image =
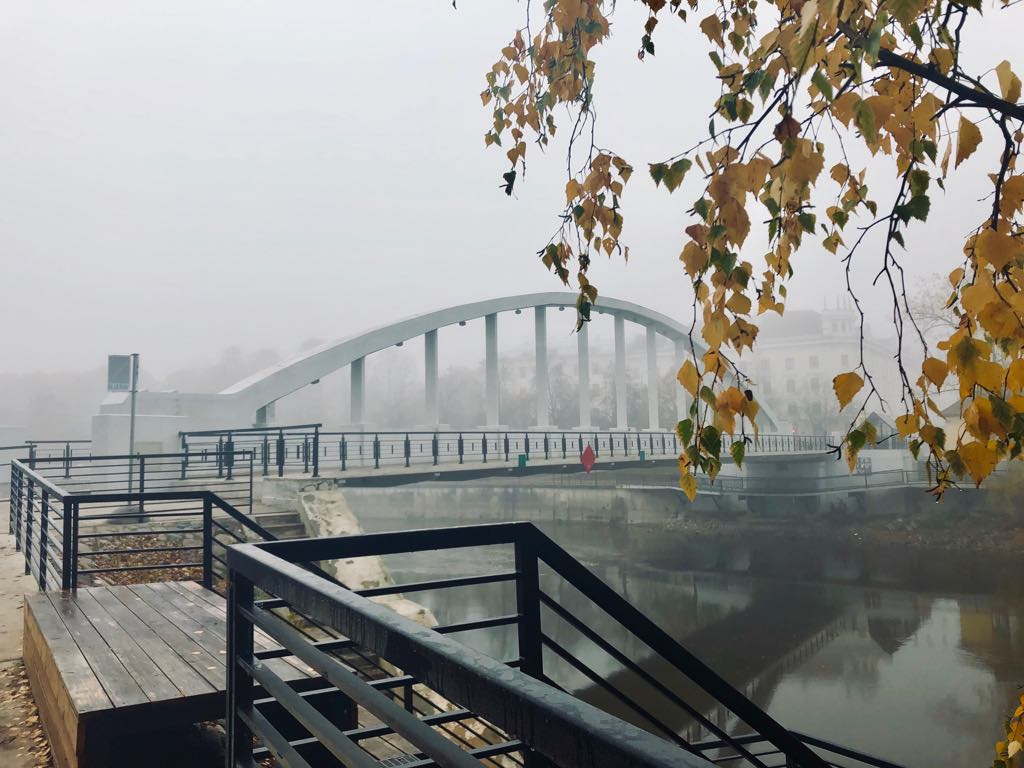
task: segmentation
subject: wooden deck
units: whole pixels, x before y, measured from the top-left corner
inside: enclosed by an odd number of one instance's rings
[[[225,710],[225,600],[193,582],[168,582],[120,586],[81,588],[74,592],[46,592],[25,595],[24,660],[36,703],[59,768],[98,768],[106,764],[114,732],[143,731],[162,726],[222,718]],[[264,662],[282,678],[299,687],[314,680],[317,674],[296,659],[285,657]],[[255,639],[257,651],[278,647],[269,637],[257,631]]]

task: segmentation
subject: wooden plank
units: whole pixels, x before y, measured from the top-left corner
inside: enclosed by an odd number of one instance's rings
[[[143,650],[173,683],[183,696],[191,696],[214,692],[215,688],[194,668],[163,638],[128,608],[107,588],[98,588],[91,591],[94,598],[118,623],[128,631]]]
[[[67,628],[115,707],[130,706],[143,703],[149,700],[145,693],[99,634],[85,615],[76,604],[73,595],[65,593],[47,593],[55,609]]]
[[[198,590],[192,590],[187,582],[166,582],[159,586],[175,591],[184,598],[189,606],[195,606],[209,615],[220,619],[220,623],[216,625],[215,631],[223,629],[226,639],[226,601],[215,593],[198,586]],[[288,680],[296,679],[295,674],[305,677],[317,676],[316,672],[294,656],[285,656],[273,661],[278,666],[284,664],[292,667],[294,671],[289,673]],[[254,628],[254,645],[257,650],[277,650],[282,646],[270,636],[258,628]]]
[[[62,682],[53,658],[31,611],[26,604],[24,615],[23,648],[23,659],[31,690],[38,709],[40,720],[51,748],[54,761],[58,768],[77,768],[76,745],[78,741],[79,723],[78,715]]]
[[[219,639],[222,644],[222,648],[226,647],[226,621],[225,614],[204,601],[192,597],[190,593],[183,594],[173,587],[173,582],[145,584],[150,590],[164,600],[176,610],[186,614],[203,627],[201,633]],[[286,658],[272,659],[263,662],[277,675],[287,681],[306,679],[318,676],[315,672],[297,660]],[[257,650],[265,650],[281,647],[268,636],[263,635],[264,639],[254,636],[254,644]],[[199,636],[200,631],[194,631]]]
[[[164,642],[175,651],[184,662],[195,671],[215,690],[222,691],[224,687],[224,663],[221,656],[212,654],[196,643],[194,637],[179,625],[155,609],[126,586],[114,586],[107,588],[110,595],[116,599],[143,622]]]
[[[75,605],[89,621],[93,627],[131,676],[149,701],[162,701],[180,697],[180,692],[131,636],[92,596],[92,589],[80,589],[74,596]]]
[[[42,640],[50,651],[61,682],[77,712],[84,713],[113,708],[113,704],[97,677],[49,599],[47,593],[25,595],[25,605],[38,629]]]

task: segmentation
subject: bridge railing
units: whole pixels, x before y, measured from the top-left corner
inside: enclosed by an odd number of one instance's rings
[[[52,458],[59,457],[67,461],[70,457],[87,455],[91,454],[91,440],[27,440],[22,443],[0,446],[0,501],[8,501],[11,461],[15,459],[31,460],[37,457],[42,458]]]
[[[530,523],[509,523],[319,539],[294,540],[230,548],[228,555],[229,580],[228,722],[231,766],[250,765],[255,735],[288,766],[358,764],[359,744],[371,735],[398,734],[427,756],[422,765],[480,765],[462,758],[502,755],[526,766],[709,766],[713,763],[755,766],[796,765],[813,768],[835,765],[892,767],[888,763],[783,728]],[[479,569],[442,578],[353,591],[302,567],[305,562],[327,563],[376,555],[408,557],[458,548],[474,548]],[[340,726],[316,714],[314,700],[291,692],[257,663],[263,656],[253,648],[253,627],[267,631],[289,653],[322,674],[331,684],[388,724],[376,729]],[[345,666],[329,655],[346,643],[368,649],[393,667],[392,678],[434,705],[433,713],[412,721],[399,716],[400,710],[361,691]],[[463,740],[461,757],[433,741],[423,727],[448,714],[455,720],[474,717],[498,739],[487,747]],[[408,594],[437,610],[441,625],[431,630],[402,617],[377,601]],[[305,727],[288,736],[271,726],[251,698],[253,680],[262,685],[277,704]],[[336,632],[343,640],[302,636],[268,612],[291,609]],[[479,590],[490,590],[491,600],[478,599]],[[705,712],[727,712],[715,721]]]
[[[184,432],[180,433],[182,452],[208,451],[213,453],[252,450],[256,472],[263,475],[308,474],[315,477],[324,472],[345,472],[349,470],[478,463],[554,460],[578,461],[586,446],[592,448],[598,461],[620,461],[676,457],[682,448],[675,431],[555,430],[421,430],[357,432],[349,431],[325,431],[320,424]],[[756,436],[723,435],[723,456],[734,442],[744,441],[748,454],[773,453],[826,452],[834,438],[826,435],[761,434]]]

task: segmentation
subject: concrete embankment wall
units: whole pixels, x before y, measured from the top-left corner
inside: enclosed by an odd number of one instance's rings
[[[448,520],[464,519],[468,522],[494,522],[514,520],[542,521],[551,520],[621,524],[648,524],[662,522],[684,516],[690,507],[681,493],[670,489],[560,488],[536,487],[459,487],[431,484],[390,488],[345,488],[342,492],[353,513],[360,519],[399,519],[410,522],[440,518]]]

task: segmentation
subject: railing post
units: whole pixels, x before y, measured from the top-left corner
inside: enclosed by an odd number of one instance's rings
[[[599,458],[599,436],[595,432],[594,437],[594,443],[593,447],[595,456],[595,458]]]
[[[372,446],[373,448],[374,469],[379,469],[380,465],[380,445],[379,434],[375,433]]]
[[[254,472],[255,450],[249,452],[249,474],[248,483],[249,487],[248,500],[248,506],[250,514],[252,514],[253,508],[253,496],[254,476]]]
[[[39,558],[38,562],[39,576],[39,587],[41,591],[46,591],[47,551],[49,517],[48,513],[49,499],[49,494],[48,490],[44,488],[41,493],[40,527],[39,538]]]
[[[623,432],[622,438],[623,442],[623,446],[624,456],[629,457],[629,439],[627,434]]]
[[[226,479],[229,480],[233,479],[234,451],[234,444],[232,435],[229,431],[224,447],[225,454],[224,459],[227,471]]]
[[[138,492],[140,495],[138,506],[138,511],[139,515],[142,515],[144,511],[144,506],[143,495],[145,492],[145,456],[140,455],[138,459],[139,469],[139,477]]]
[[[185,480],[186,478],[188,462],[188,444],[186,434],[181,434],[181,450],[182,454],[180,478],[181,480]]]
[[[70,478],[71,460],[71,450],[70,441],[65,444],[63,459],[64,471],[64,478]]]
[[[62,559],[61,590],[67,590],[72,587],[71,573],[72,552],[73,544],[73,509],[71,501],[65,500],[63,504],[62,536],[61,549]]]
[[[347,442],[344,434],[342,434],[339,446],[339,452],[342,472],[347,470]]]
[[[463,435],[460,431],[457,441],[458,461],[460,465],[464,463],[464,440]],[[486,464],[486,444],[484,447],[484,461]],[[486,434],[483,439],[486,441]]]
[[[208,494],[203,499],[203,523],[202,556],[203,567],[202,584],[205,589],[212,590],[213,581],[212,574],[212,541],[213,537],[212,520],[212,500]]]
[[[482,463],[487,464],[488,450],[487,434],[483,432],[482,437],[481,447],[482,451]],[[462,463],[461,460],[460,458],[460,463]],[[460,454],[461,456],[461,449]]]
[[[403,446],[405,468],[410,467],[411,453],[411,442],[408,433],[405,436]]]
[[[217,452],[217,464],[218,478],[223,478],[223,455],[224,445],[223,436],[218,437]]]
[[[72,510],[72,525],[71,548],[70,571],[70,589],[77,589],[78,575],[78,546],[80,519],[79,521],[80,503],[74,502]]]
[[[309,436],[304,434],[301,448],[303,464],[303,473],[305,474],[309,473],[310,467],[310,445]]]
[[[227,703],[226,714],[227,744],[227,765],[233,768],[253,766],[252,753],[253,748],[252,733],[243,717],[251,719],[253,708],[253,678],[241,664],[251,667],[255,663],[253,649],[253,624],[243,615],[242,610],[250,612],[254,609],[253,602],[253,583],[232,569],[228,575],[227,633],[226,646]]]
[[[33,443],[29,443],[29,455],[28,459],[29,463],[29,467],[34,470],[36,467],[36,452],[37,446]]]
[[[544,456],[545,460],[549,459],[549,436],[546,431],[543,435],[543,444]]]
[[[524,452],[527,457],[527,461],[529,459],[530,447],[530,437],[528,432],[524,434]]]
[[[264,433],[261,449],[261,456],[262,474],[265,478],[268,474],[269,468],[269,459],[270,455],[269,440],[268,436]]]
[[[520,671],[537,679],[542,679],[543,672],[541,634],[540,594],[539,583],[538,560],[530,536],[520,534],[515,541],[514,550],[517,585],[516,597],[517,603],[517,612],[520,618],[518,625],[518,640],[520,664]]]
[[[23,514],[25,526],[25,531],[23,541],[23,550],[25,557],[25,561],[24,572],[26,576],[32,572],[30,567],[32,544],[32,536],[34,483],[31,478],[28,481],[28,485],[26,497],[26,507]]]
[[[582,455],[584,448],[582,433],[580,433],[577,440],[578,444],[578,455]]]
[[[562,457],[564,461],[567,457],[567,444],[566,437],[564,433],[562,433],[561,438],[561,443]]]
[[[312,458],[312,477],[319,477],[319,427],[314,427],[313,444],[312,449],[313,453]]]
[[[504,458],[506,462],[509,460],[509,439],[507,431],[504,435]]]
[[[278,476],[282,477],[284,473],[285,457],[285,441],[282,429],[279,432],[276,443],[276,461]]]
[[[439,437],[437,432],[434,432],[431,443],[432,457],[432,462],[434,466],[437,466],[439,461]]]

